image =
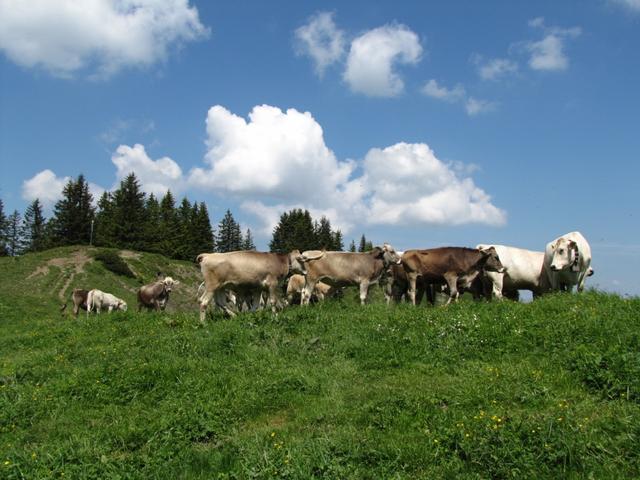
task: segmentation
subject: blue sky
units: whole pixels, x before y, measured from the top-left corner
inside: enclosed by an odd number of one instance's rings
[[[634,0],[507,2],[351,2],[131,0],[35,1],[0,0],[0,195],[7,211],[23,210],[34,197],[53,205],[66,179],[84,173],[96,193],[113,188],[129,171],[134,171],[147,191],[166,191],[207,203],[215,224],[229,207],[237,219],[256,234],[259,247],[266,248],[271,228],[281,212],[292,207],[309,208],[315,216],[325,214],[344,231],[347,243],[364,233],[376,243],[389,241],[398,249],[498,243],[538,250],[563,233],[580,230],[591,243],[596,273],[589,284],[627,294],[639,295],[640,231],[638,226],[640,138],[640,1]]]

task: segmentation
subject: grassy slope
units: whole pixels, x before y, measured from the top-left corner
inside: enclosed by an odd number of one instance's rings
[[[128,312],[72,321],[56,312],[55,271],[40,279],[44,294],[15,298],[26,277],[54,253],[47,252],[17,260],[0,260],[0,478],[268,478],[545,478],[630,478],[639,477],[640,393],[640,301],[597,293],[551,296],[529,304],[502,303],[486,304],[461,303],[444,308],[387,307],[378,303],[361,308],[350,299],[307,308],[290,308],[276,317],[264,312],[215,321],[200,329],[186,286],[199,280],[184,275],[184,291],[172,299],[186,311],[159,315]],[[152,275],[162,258],[144,255],[137,268]],[[117,283],[103,271],[86,280]],[[191,265],[175,263],[176,275]]]

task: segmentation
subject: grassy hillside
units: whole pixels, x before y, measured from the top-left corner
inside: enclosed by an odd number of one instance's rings
[[[196,308],[188,303],[196,296],[184,290],[174,306],[185,310],[163,314],[127,312],[73,320],[57,312],[59,285],[67,282],[54,267],[37,279],[39,291],[21,295],[21,285],[36,284],[35,269],[78,250],[68,249],[0,262],[0,478],[467,478],[636,478],[640,476],[640,300],[597,293],[549,296],[531,304],[466,302],[439,308],[387,307],[378,302],[361,308],[351,297],[307,308],[291,307],[275,317],[266,311],[198,325]],[[194,266],[143,254],[132,267],[139,273],[152,276],[159,262],[173,265],[167,273],[187,281]],[[89,262],[83,266],[86,281],[122,282],[120,295],[130,294],[136,280],[110,278],[100,265]]]

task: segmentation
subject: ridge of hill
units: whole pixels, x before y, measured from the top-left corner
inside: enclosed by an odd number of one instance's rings
[[[27,254],[17,257],[8,257],[0,258],[0,290],[19,308],[32,312],[34,307],[49,310],[68,301],[74,288],[96,288],[113,294],[125,300],[130,308],[136,308],[136,291],[141,285],[155,281],[158,271],[181,282],[174,289],[167,307],[168,312],[197,309],[196,298],[197,288],[202,279],[198,266],[194,263],[171,259],[158,254],[134,251],[84,246],[68,246]],[[135,279],[118,274],[110,270],[100,261],[95,258],[97,253],[116,253],[134,274]]]

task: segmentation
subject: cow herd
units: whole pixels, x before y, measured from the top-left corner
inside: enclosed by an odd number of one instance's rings
[[[578,291],[584,290],[586,277],[592,275],[590,245],[579,232],[571,232],[549,242],[544,251],[532,251],[503,245],[481,244],[475,248],[445,247],[396,252],[390,244],[384,244],[364,253],[315,250],[301,252],[296,250],[286,254],[250,251],[199,254],[196,259],[204,280],[198,291],[200,321],[204,323],[208,306],[213,298],[215,305],[231,315],[243,308],[256,310],[268,304],[274,312],[283,305],[290,304],[297,298],[303,306],[315,299],[319,301],[338,292],[345,286],[358,286],[361,304],[366,302],[370,286],[377,283],[383,287],[387,303],[405,300],[417,305],[424,295],[434,305],[436,293],[446,293],[448,303],[455,301],[462,292],[471,292],[474,298],[519,299],[519,290],[530,290],[535,297],[551,291],[571,291],[575,285]],[[81,308],[88,312],[114,309],[127,310],[126,302],[108,293],[97,290],[74,289],[72,297],[76,317]],[[171,289],[179,283],[170,277],[160,277],[153,283],[142,287],[137,291],[138,311],[143,308],[162,310],[166,307]],[[286,300],[279,295],[286,280]]]

